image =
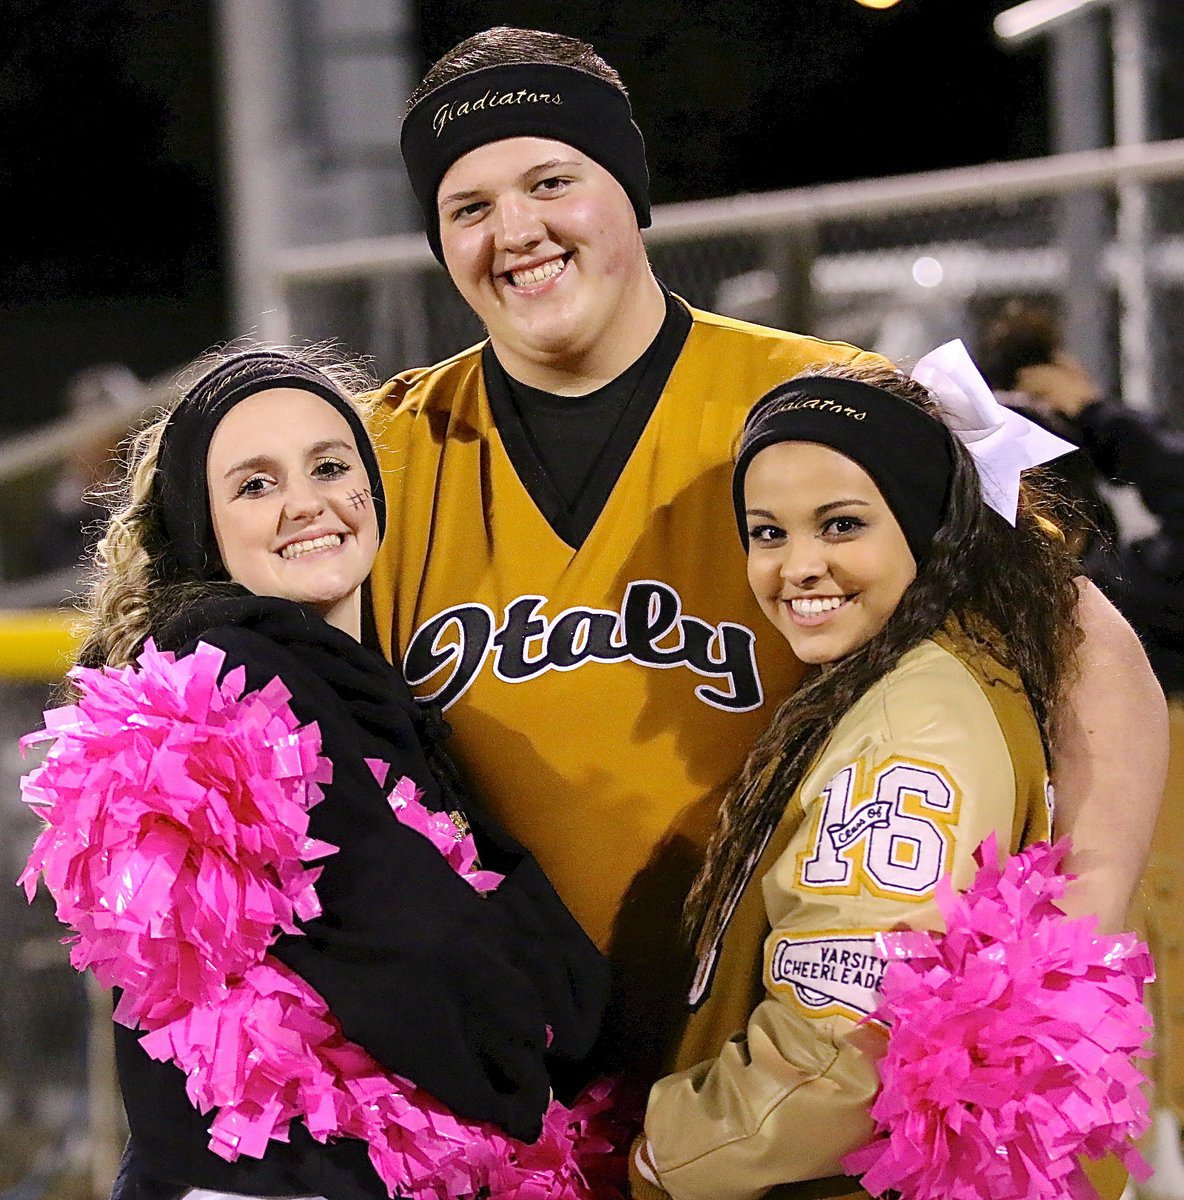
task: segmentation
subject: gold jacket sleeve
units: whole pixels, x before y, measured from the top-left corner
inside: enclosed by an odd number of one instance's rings
[[[768,921],[762,980],[764,996],[741,1029],[713,1057],[660,1080],[652,1091],[646,1118],[646,1161],[674,1200],[752,1200],[778,1185],[842,1174],[840,1158],[871,1138],[867,1109],[878,1088],[876,1065],[886,1043],[882,1026],[862,1020],[874,1007],[883,964],[873,953],[874,932],[900,926],[931,928],[939,918],[933,899],[937,878],[952,873],[956,887],[966,887],[974,872],[972,852],[991,831],[1014,852],[1025,839],[1048,836],[1043,757],[1028,737],[1022,740],[1030,762],[1019,764],[984,683],[960,658],[932,641],[911,652],[844,717],[793,799],[749,886],[760,882]],[[1019,765],[1029,782],[1016,779]],[[1027,710],[1026,699],[1009,692]]]

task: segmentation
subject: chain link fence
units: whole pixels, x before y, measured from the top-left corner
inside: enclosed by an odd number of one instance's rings
[[[1184,374],[1177,369],[1184,351],[1177,334],[1184,304],[1184,140],[941,172],[659,208],[646,240],[656,273],[671,289],[696,305],[767,324],[849,341],[896,358],[916,357],[945,337],[961,336],[972,345],[984,320],[1010,298],[1021,297],[1047,306],[1064,320],[1070,347],[1114,393],[1134,404],[1184,415]],[[445,357],[480,338],[481,329],[417,234],[343,246],[310,248],[285,255],[277,268],[269,336],[279,339],[336,337],[351,351],[371,356],[380,376]],[[1119,221],[1135,204],[1147,211],[1142,222]]]
[[[86,981],[71,968],[50,897],[42,890],[30,906],[15,885],[41,824],[19,798],[19,776],[37,760],[23,761],[18,746],[20,736],[37,727],[50,698],[50,685],[7,680],[0,684],[0,866],[6,886],[0,887],[0,1195],[9,1200],[87,1200],[114,1176],[109,1146],[97,1156],[90,1134],[97,1121],[120,1122],[119,1102],[109,1089],[97,1100],[94,1116],[89,1082],[102,1080],[110,1020],[94,1025],[98,1040],[92,1042],[89,1010],[92,1003],[110,1011],[107,997],[89,997]]]

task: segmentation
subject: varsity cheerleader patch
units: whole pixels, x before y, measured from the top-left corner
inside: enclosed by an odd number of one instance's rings
[[[887,963],[876,950],[875,931],[856,931],[847,933],[823,932],[798,935],[778,934],[767,943],[765,958],[765,985],[772,992],[788,996],[805,1015],[816,1018],[842,1015],[857,1021],[871,1015],[880,1004],[880,991]]]

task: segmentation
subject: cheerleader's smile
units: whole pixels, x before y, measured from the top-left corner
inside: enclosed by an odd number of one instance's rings
[[[370,572],[378,545],[377,520],[366,476],[349,423],[331,404],[307,391],[279,387],[257,393],[236,404],[220,422],[211,440],[207,463],[211,518],[223,567],[231,578],[258,595],[276,596],[311,604],[334,625],[360,611],[360,586]]]
[[[807,441],[772,444],[754,457],[744,480],[749,537],[748,578],[759,605],[804,663],[830,664],[860,648],[883,627],[916,574],[916,565],[899,524],[870,476],[855,462],[829,447]]]

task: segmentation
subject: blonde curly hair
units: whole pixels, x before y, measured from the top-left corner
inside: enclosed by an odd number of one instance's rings
[[[93,553],[80,621],[82,643],[76,660],[81,666],[124,666],[133,662],[148,638],[169,617],[197,599],[216,593],[240,594],[242,589],[230,580],[195,575],[182,570],[173,559],[164,530],[155,481],[162,436],[174,408],[198,380],[219,365],[250,350],[275,350],[324,372],[351,398],[374,388],[374,380],[363,365],[345,357],[335,345],[324,343],[301,347],[271,345],[240,340],[201,356],[178,374],[175,399],[129,437],[120,450],[124,466],[114,481],[95,494],[111,514]]]

